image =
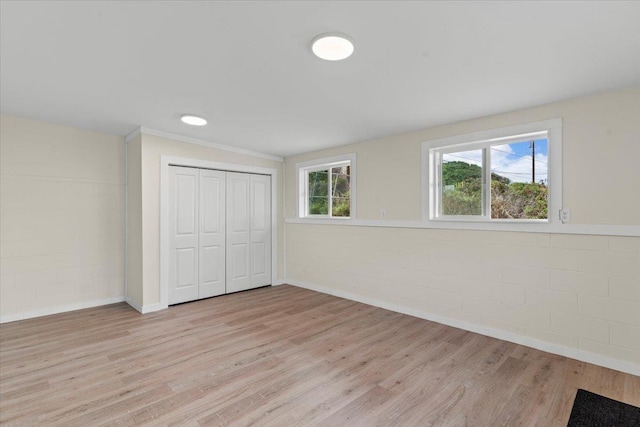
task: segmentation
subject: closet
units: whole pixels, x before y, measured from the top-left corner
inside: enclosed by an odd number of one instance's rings
[[[170,247],[169,268],[169,304],[175,304],[263,286],[271,284],[271,176],[175,166],[170,166],[169,183],[169,243]]]

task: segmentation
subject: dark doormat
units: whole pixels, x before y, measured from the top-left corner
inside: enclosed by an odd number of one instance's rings
[[[635,406],[614,400],[582,389],[578,389],[570,417],[567,427],[636,427],[640,426],[640,408]]]

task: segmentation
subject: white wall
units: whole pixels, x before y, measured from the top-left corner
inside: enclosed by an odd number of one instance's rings
[[[286,225],[287,281],[433,319],[589,361],[640,374],[640,237],[631,237],[448,230],[303,224],[289,221]],[[286,162],[286,215],[294,218],[296,209],[295,163],[308,160],[355,152],[357,156],[358,192],[358,220],[379,220],[380,209],[386,209],[388,220],[416,222],[421,218],[421,171],[420,146],[422,141],[560,117],[563,121],[563,206],[572,209],[572,224],[582,224],[585,231],[591,225],[624,226],[629,230],[638,230],[640,219],[640,88],[633,88],[419,131],[288,158]]]
[[[127,207],[127,228],[126,245],[127,249],[126,270],[127,282],[126,297],[129,304],[138,308],[142,307],[143,301],[142,279],[143,275],[142,250],[142,172],[142,136],[140,135],[128,142],[126,147],[127,165]]]
[[[124,161],[124,141],[122,137],[93,132],[2,114],[0,120],[0,309],[2,322],[123,300],[124,294],[124,204],[125,184]]]
[[[87,131],[3,114],[1,120],[0,155],[1,159],[0,228],[0,315],[4,322],[125,300],[125,274],[127,278],[127,300],[136,308],[151,307],[159,303],[159,199],[160,155],[167,155],[278,169],[278,278],[284,278],[283,175],[284,163],[149,135],[140,135],[125,145],[123,137]],[[125,200],[128,205],[127,219],[128,235],[125,243]],[[127,267],[125,272],[125,244],[128,250]],[[129,180],[125,195],[125,167]]]
[[[141,288],[142,301],[141,308],[145,311],[157,309],[160,302],[160,159],[162,155],[214,161],[228,163],[263,167],[276,169],[278,173],[277,197],[278,203],[278,248],[277,255],[278,259],[277,278],[284,278],[284,237],[283,228],[284,206],[282,196],[284,184],[283,174],[284,166],[283,162],[193,144],[142,133],[141,138],[141,199],[142,203],[141,220],[142,228],[141,232],[142,240],[142,275],[139,279],[132,275],[128,277],[129,298],[137,303],[136,296],[132,293]],[[136,263],[133,252],[129,257],[129,264]],[[129,180],[130,191],[135,178],[130,175]],[[130,215],[130,220],[139,221]],[[130,169],[135,166],[129,165]]]
[[[320,158],[355,152],[357,156],[358,178],[358,219],[380,219],[380,209],[386,209],[387,220],[421,220],[421,159],[420,148],[423,141],[557,118],[563,118],[563,189],[564,207],[571,208],[572,224],[603,224],[640,225],[640,168],[638,164],[640,151],[640,87],[625,90],[576,99],[479,119],[456,123],[292,157],[286,159],[286,193],[286,215],[293,218],[296,212],[295,163]]]

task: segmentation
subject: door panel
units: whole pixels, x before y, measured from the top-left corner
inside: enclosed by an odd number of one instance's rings
[[[195,248],[182,248],[180,249],[176,249],[176,288],[180,288],[193,287],[197,285],[195,273],[193,266],[196,261]]]
[[[225,225],[226,213],[225,208],[226,200],[226,173],[222,171],[206,170],[199,170],[200,182],[200,231],[199,235],[200,261],[199,299],[223,294],[226,292],[225,281],[225,257],[226,232]]]
[[[248,245],[244,243],[237,243],[232,245],[232,260],[234,267],[231,273],[232,275],[232,280],[237,280],[246,279],[248,276],[248,270],[249,260],[248,256],[249,254]]]
[[[231,231],[238,233],[249,233],[249,212],[248,208],[249,202],[249,176],[245,174],[241,174],[229,173],[231,182],[231,206],[230,206],[232,214],[230,218],[231,226]]]
[[[271,177],[262,175],[250,175],[251,199],[251,219],[250,223],[251,231],[252,260],[251,265],[251,286],[256,287],[268,285],[272,283],[271,270]]]
[[[248,174],[227,172],[227,267],[226,271],[227,283],[227,292],[235,292],[251,288],[250,265],[250,213],[249,209],[250,203],[250,179]]]
[[[204,284],[209,284],[222,283],[222,293],[224,293],[224,276],[221,277],[221,267],[225,267],[223,263],[221,266],[220,258],[224,258],[224,254],[221,255],[220,252],[223,252],[221,246],[201,246],[200,261],[200,275],[201,287]],[[204,295],[201,291],[199,297],[204,298],[213,295]]]
[[[170,196],[169,205],[170,243],[169,290],[169,305],[197,299],[199,294],[198,285],[198,234],[198,221],[197,217],[199,197],[198,178],[199,173],[197,169],[178,167],[170,167]]]
[[[262,242],[254,242],[252,245],[253,275],[266,274],[266,250],[265,246],[267,246]]]
[[[224,184],[225,178],[224,173],[213,171],[200,170],[200,176],[201,198],[201,212],[203,215],[201,223],[201,233],[208,234],[224,233],[224,221],[225,213],[223,208],[225,200],[224,201],[225,188]],[[213,176],[214,173],[221,176]]]
[[[197,232],[196,225],[196,219],[197,175],[187,174],[191,171],[186,171],[176,174],[176,187],[177,208],[176,213],[177,223],[176,228],[177,230],[176,235],[185,235],[192,236]]]

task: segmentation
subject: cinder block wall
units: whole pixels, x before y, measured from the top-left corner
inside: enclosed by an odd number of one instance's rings
[[[3,322],[120,301],[124,298],[125,173],[124,137],[82,130],[3,114],[0,118],[0,258],[0,314]]]
[[[640,236],[640,120],[640,87],[636,87],[413,132],[286,158],[286,269],[288,282],[431,318],[615,368],[640,373]],[[563,207],[571,209],[571,224],[561,225],[558,234],[526,232],[477,231],[435,229],[403,228],[420,222],[422,211],[421,143],[425,141],[556,118],[563,119]],[[297,220],[296,163],[350,153],[357,154],[357,225],[323,225]],[[380,219],[381,209],[386,210],[386,219]]]

